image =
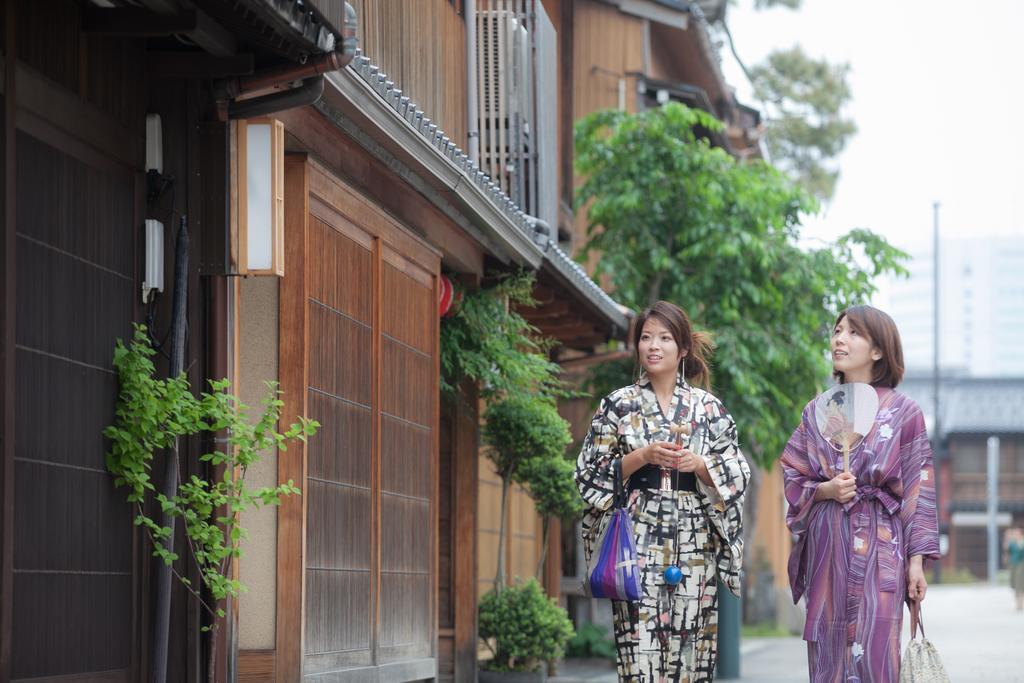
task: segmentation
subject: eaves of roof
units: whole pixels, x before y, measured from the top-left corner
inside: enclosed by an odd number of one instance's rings
[[[596,313],[605,318],[614,328],[611,336],[620,338],[628,332],[629,324],[628,309],[618,303],[598,286],[594,282],[582,267],[555,243],[551,242],[545,252],[544,268],[556,276],[563,286],[577,290],[583,297],[588,306]]]
[[[371,141],[383,145],[396,161],[414,170],[435,192],[424,192],[432,202],[446,201],[449,205],[440,207],[451,218],[456,213],[465,220],[457,221],[500,261],[537,268],[543,259],[543,252],[535,242],[527,218],[496,185],[479,170],[416,105],[403,95],[393,82],[364,56],[359,54],[346,69],[327,74],[325,95],[316,107],[336,124],[340,114],[350,119],[361,129],[370,133]]]
[[[688,23],[691,3],[683,0],[601,0],[607,4],[613,5],[626,14],[669,26],[682,30],[686,30]]]
[[[939,403],[941,438],[947,438],[958,434],[981,436],[1024,436],[1024,378],[950,378],[942,377],[940,383]],[[919,376],[904,381],[897,389],[917,401],[923,412],[930,417],[934,411],[934,387],[931,378]]]
[[[360,52],[346,69],[327,74],[325,95],[316,106],[327,118],[382,157],[392,162],[391,167],[414,169],[415,174],[404,174],[408,181],[422,184],[416,188],[500,260],[535,269],[545,267],[615,329],[623,333],[628,326],[628,320],[621,307],[590,278],[557,244],[535,230],[533,219],[527,215],[435,124],[375,65]]]
[[[344,2],[330,4],[337,5],[324,14],[321,2],[308,3],[284,2],[277,0],[241,0],[231,3],[213,0],[194,0],[195,4],[212,17],[234,35],[247,44],[261,47],[294,60],[304,61],[312,54],[328,53],[340,47],[343,40],[343,34],[345,11],[352,12],[351,7]]]
[[[718,49],[711,39],[710,30],[710,25],[701,7],[695,3],[691,3],[689,10],[694,19],[692,23],[702,52],[715,80],[723,94],[728,94],[730,90],[721,66],[721,57]]]

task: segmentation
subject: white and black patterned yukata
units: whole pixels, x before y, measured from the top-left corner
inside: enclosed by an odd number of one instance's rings
[[[689,448],[704,458],[715,486],[710,487],[697,480],[695,490],[679,490],[663,493],[658,488],[657,468],[647,465],[629,478],[649,478],[651,488],[633,488],[628,499],[635,534],[643,596],[639,603],[612,601],[619,679],[631,683],[693,683],[713,680],[716,659],[718,578],[734,593],[739,595],[739,575],[742,559],[742,501],[751,470],[738,447],[735,422],[715,396],[678,379],[667,419],[646,376],[636,383],[620,389],[601,400],[578,459],[575,481],[587,505],[583,520],[584,549],[588,562],[614,497],[612,461],[657,440],[671,441],[670,424],[690,423],[692,432]],[[671,563],[682,568],[683,580],[671,593],[665,585],[662,572]]]

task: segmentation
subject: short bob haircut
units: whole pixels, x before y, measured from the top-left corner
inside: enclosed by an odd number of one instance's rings
[[[641,368],[639,353],[639,344],[644,325],[652,318],[661,322],[671,333],[679,349],[687,353],[679,363],[679,369],[689,383],[710,390],[711,375],[709,363],[714,346],[710,333],[693,330],[692,325],[687,315],[678,305],[665,301],[659,301],[641,312],[634,320],[631,334],[636,368]]]
[[[848,308],[839,314],[833,326],[833,331],[845,317],[852,329],[869,339],[874,347],[881,352],[882,358],[874,362],[871,386],[895,388],[903,379],[905,367],[901,338],[895,323],[887,313],[868,305],[856,305]],[[832,375],[840,384],[845,381],[844,374],[837,371]]]

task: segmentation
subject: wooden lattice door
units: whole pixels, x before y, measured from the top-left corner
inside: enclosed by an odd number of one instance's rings
[[[281,348],[301,348],[305,410],[323,426],[307,448],[304,494],[305,534],[302,668],[305,676],[333,672],[332,680],[405,680],[430,676],[436,665],[436,573],[438,473],[438,332],[436,282],[441,262],[438,253],[363,196],[315,164],[309,163],[300,170],[308,179],[308,208],[304,221],[304,250],[298,263],[286,262],[281,305],[302,305],[306,319],[298,324],[282,312]],[[286,229],[287,241],[298,238],[291,221]],[[292,276],[296,267],[302,268],[302,277]]]

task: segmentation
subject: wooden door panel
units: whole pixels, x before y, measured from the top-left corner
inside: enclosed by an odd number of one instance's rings
[[[309,391],[309,418],[317,420],[321,425],[316,435],[308,444],[308,474],[310,478],[327,480],[369,489],[371,484],[372,426],[371,407],[340,400],[316,391]]]
[[[372,241],[365,235],[342,234],[333,224],[310,214],[307,248],[308,280],[309,415],[321,423],[321,432],[309,443],[307,476],[306,637],[307,672],[328,671],[336,667],[371,662],[374,587],[371,575],[374,564],[372,525],[374,515],[373,482],[374,386],[372,360],[373,338],[373,263]]]
[[[434,374],[436,360],[385,335],[383,346],[382,370],[383,374],[382,385],[381,410],[386,414],[409,421],[422,426],[429,426],[433,422],[437,390]]]
[[[371,547],[369,529],[370,489],[352,487],[310,478],[307,483],[306,493],[309,497],[308,515],[318,523],[311,525],[308,534],[307,567],[314,571],[337,572],[368,572],[371,568]]]
[[[372,347],[372,329],[367,325],[311,301],[309,313],[310,362],[309,375],[309,385],[311,389],[367,408],[371,405],[373,388],[369,358]]]
[[[430,354],[435,343],[431,336],[433,321],[432,317],[436,317],[433,301],[432,283],[412,276],[388,262],[384,268],[384,292],[383,329],[384,334],[424,353]]]
[[[395,664],[406,659],[424,660],[435,656],[436,589],[438,338],[435,279],[441,262],[430,247],[344,183],[310,163],[308,229],[305,254],[308,325],[305,341],[308,358],[308,412],[323,425],[307,449],[306,522],[305,675],[339,671],[347,676],[379,676],[385,681],[402,667],[362,672],[357,667]]]
[[[382,490],[425,500],[431,497],[430,462],[434,436],[429,428],[385,415],[382,418],[381,450]]]
[[[368,572],[339,572],[307,571],[306,638],[307,655],[320,655],[361,650],[368,651],[370,646],[370,626],[372,615],[370,600],[370,577]],[[368,657],[358,657],[365,661]]]
[[[387,573],[405,574],[428,573],[432,565],[432,559],[429,555],[431,542],[430,501],[405,497],[384,492],[381,501],[383,522],[382,527],[382,572]]]
[[[426,572],[422,574],[403,574],[383,573],[381,581],[381,604],[380,645],[381,649],[390,648],[394,649],[390,656],[400,656],[406,653],[416,653],[422,656],[428,655],[432,648],[428,638],[432,630],[429,603],[424,597],[431,594],[433,589],[431,577]],[[387,661],[389,653],[382,653],[381,659]]]
[[[332,222],[314,215],[310,216],[309,271],[310,297],[346,316],[367,324],[372,323],[373,288],[373,264],[372,241],[367,234],[354,236],[352,228],[343,232],[339,230],[337,216],[321,210]]]

